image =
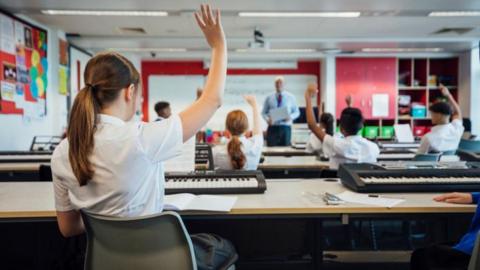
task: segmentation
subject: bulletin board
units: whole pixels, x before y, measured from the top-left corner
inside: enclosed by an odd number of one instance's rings
[[[47,54],[47,31],[24,21],[12,15],[0,11],[0,71],[2,72],[0,76],[0,114],[13,114],[20,115],[31,118],[43,118],[46,114],[46,101],[47,95],[46,91],[48,83],[47,76],[48,65]]]

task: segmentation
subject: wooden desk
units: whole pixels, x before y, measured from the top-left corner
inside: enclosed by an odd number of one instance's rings
[[[315,156],[315,153],[307,151],[306,149],[296,149],[291,146],[271,147],[269,147],[265,146],[264,148],[263,146],[262,154],[265,156]]]
[[[30,162],[32,163],[26,162],[14,162],[10,163],[0,163],[0,172],[12,172],[16,171],[25,172],[38,172],[41,165],[49,165],[49,163],[35,162]]]
[[[258,165],[259,170],[266,169],[326,169],[330,167],[328,161],[320,161],[314,156],[296,156],[292,157],[280,156],[266,156],[264,162]]]
[[[406,214],[438,214],[461,213],[474,213],[476,205],[456,205],[436,202],[432,200],[435,194],[418,193],[414,194],[387,194],[386,196],[406,199],[404,202],[392,208],[347,203],[339,206],[327,206],[322,199],[304,194],[308,192],[321,194],[327,191],[335,194],[346,190],[339,182],[327,182],[320,179],[303,180],[294,179],[292,180],[282,180],[268,181],[266,194],[254,194],[238,195],[238,200],[230,213],[209,213],[205,212],[187,213],[181,213],[185,215],[207,216],[216,215],[227,216],[250,215],[313,215],[311,216],[370,214],[375,215]],[[0,219],[22,219],[55,218],[53,187],[51,182],[5,182],[0,184]]]

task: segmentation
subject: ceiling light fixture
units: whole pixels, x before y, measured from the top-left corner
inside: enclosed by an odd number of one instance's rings
[[[362,48],[361,51],[364,52],[371,52],[388,53],[407,52],[439,52],[443,51],[443,48]]]
[[[168,16],[168,12],[164,11],[135,11],[123,10],[125,11],[119,10],[41,10],[41,14],[52,15],[66,15],[89,16]]]
[[[110,48],[106,50],[112,51],[123,52],[185,52],[188,50],[185,48]]]
[[[271,53],[310,53],[317,52],[317,50],[315,49],[303,49],[285,48],[281,48],[277,49],[266,49],[262,50],[242,49],[236,49],[235,52],[242,53],[252,52],[253,53],[266,53],[264,52]]]
[[[480,16],[480,11],[433,11],[428,14],[428,16],[433,17],[465,17]]]
[[[335,18],[350,18],[359,17],[361,14],[361,12],[239,12],[237,16],[244,17],[283,17],[292,18],[299,17],[297,18],[306,17],[312,17]]]

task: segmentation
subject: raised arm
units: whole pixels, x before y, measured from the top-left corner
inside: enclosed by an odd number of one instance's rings
[[[315,119],[314,112],[312,104],[312,97],[314,97],[318,91],[318,88],[316,83],[313,83],[309,84],[307,89],[305,92],[306,109],[305,110],[308,127],[317,138],[323,142],[324,139],[326,135],[326,133],[322,128],[318,126]]]
[[[179,114],[182,121],[183,137],[183,141],[186,141],[193,136],[204,126],[213,115],[222,102],[225,85],[227,64],[227,46],[221,22],[219,9],[216,11],[214,16],[209,5],[201,5],[201,12],[195,12],[195,18],[209,45],[212,49],[211,58],[211,65],[206,82],[204,86],[204,91],[197,101]]]
[[[261,121],[261,116],[257,101],[255,96],[253,95],[245,95],[244,98],[248,104],[252,107],[253,115],[253,127],[252,131],[253,135],[255,135],[262,134]]]
[[[352,107],[353,101],[352,95],[350,94],[348,94],[345,99],[346,104],[348,108]]]
[[[448,88],[441,84],[439,85],[441,93],[447,98],[450,105],[452,106],[453,110],[452,116],[452,120],[459,119],[461,120],[462,119],[462,115],[461,110],[459,105],[455,100],[450,92]]]

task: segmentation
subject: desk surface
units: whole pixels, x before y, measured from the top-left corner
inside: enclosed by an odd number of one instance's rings
[[[329,168],[329,165],[328,161],[321,161],[317,160],[316,156],[290,156],[292,157],[286,156],[266,156],[263,163],[259,164],[258,169],[293,169],[297,168],[316,169],[322,169]]]
[[[315,155],[315,153],[310,152],[305,149],[296,149],[291,146],[284,146],[272,147],[264,146],[262,152],[265,155],[293,155],[301,155],[299,156],[306,155]]]
[[[440,213],[471,213],[475,211],[476,205],[458,205],[434,202],[432,199],[434,194],[419,193],[415,194],[387,194],[386,196],[406,199],[403,203],[391,208],[348,203],[340,206],[327,206],[321,198],[304,194],[308,192],[321,194],[326,191],[336,194],[346,190],[339,182],[326,182],[320,179],[305,180],[295,179],[288,180],[271,180],[267,181],[268,188],[265,194],[253,194],[237,195],[238,199],[233,209],[228,215],[281,215],[310,214],[314,215],[365,214],[392,214],[396,213],[405,214]],[[0,184],[0,218],[34,218],[55,217],[53,189],[51,182],[5,182]]]
[[[49,163],[47,162],[10,162],[6,163],[0,163],[0,172],[5,171],[38,171],[40,167],[41,164],[49,165]]]

